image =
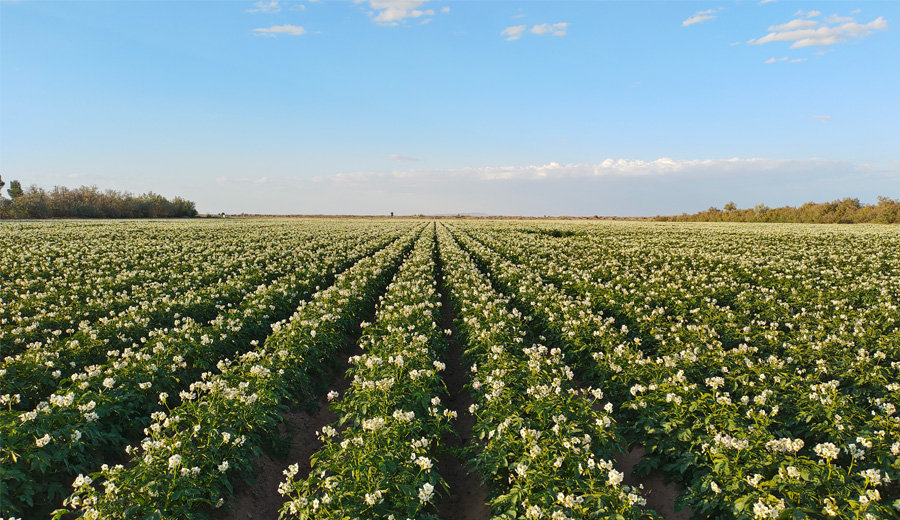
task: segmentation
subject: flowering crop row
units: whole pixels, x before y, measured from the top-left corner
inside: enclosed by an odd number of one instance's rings
[[[202,288],[232,278],[240,278],[254,272],[264,272],[290,258],[290,247],[272,247],[272,243],[287,245],[288,229],[236,227],[228,237],[215,228],[166,223],[138,224],[133,223],[93,224],[16,223],[4,225],[0,232],[0,274],[5,283],[0,289],[0,356],[18,354],[27,346],[61,340],[88,327],[110,329],[112,324],[101,326],[102,321],[131,315],[141,311],[134,321],[150,320],[152,324],[171,326],[174,314],[190,315],[196,319],[215,316],[215,307],[196,304],[226,297]],[[127,325],[117,332],[128,332]]]
[[[0,434],[4,439],[0,461],[0,473],[4,484],[0,501],[4,513],[19,511],[33,504],[35,496],[53,502],[65,496],[67,486],[73,477],[94,467],[97,457],[116,456],[126,443],[150,423],[149,414],[164,409],[157,397],[162,393],[171,394],[173,399],[204,372],[212,369],[227,356],[240,355],[266,336],[270,325],[296,308],[299,300],[312,293],[315,287],[328,281],[334,271],[382,247],[392,237],[383,235],[376,239],[354,244],[335,245],[321,256],[323,262],[310,265],[267,286],[260,287],[246,298],[241,308],[225,308],[218,318],[205,325],[187,320],[165,333],[151,337],[138,347],[110,353],[110,361],[102,366],[92,366],[64,380],[50,398],[29,411],[7,410],[0,412]]]
[[[180,394],[181,404],[170,406],[167,394],[158,396],[167,409],[155,412],[139,446],[127,448],[132,460],[126,465],[103,466],[90,476],[79,475],[74,484],[75,492],[66,501],[83,518],[142,518],[146,517],[203,518],[214,508],[222,505],[237,475],[249,473],[265,439],[277,434],[276,426],[283,403],[305,399],[313,394],[318,374],[324,374],[344,344],[346,336],[353,325],[358,324],[365,309],[372,304],[412,244],[417,232],[413,231],[380,251],[364,258],[336,277],[333,285],[304,301],[289,319],[273,325],[273,332],[259,348],[218,364],[219,374],[207,372]],[[65,516],[66,509],[57,511],[56,518]]]
[[[900,426],[895,407],[898,397],[898,334],[892,324],[891,305],[882,298],[890,293],[891,281],[872,291],[873,280],[856,280],[855,286],[828,285],[825,305],[804,296],[815,312],[773,313],[772,309],[797,309],[797,288],[784,281],[816,278],[795,262],[785,275],[774,265],[770,273],[758,266],[757,283],[730,288],[710,272],[726,277],[729,271],[721,265],[722,251],[716,251],[717,268],[703,267],[703,254],[679,258],[670,248],[660,255],[671,263],[701,265],[697,277],[686,267],[681,273],[691,287],[679,286],[679,279],[645,270],[655,260],[644,251],[626,264],[622,247],[606,254],[616,257],[616,263],[601,258],[599,241],[567,239],[566,248],[541,237],[527,239],[519,232],[497,241],[495,232],[492,244],[507,251],[508,257],[529,265],[571,291],[629,320],[632,339],[610,349],[608,344],[596,346],[593,378],[613,382],[614,397],[625,402],[635,439],[642,439],[656,456],[650,463],[665,463],[668,470],[691,487],[684,499],[700,513],[728,517],[879,517],[896,514]],[[869,301],[883,316],[873,319],[872,306],[856,308],[847,302],[866,300],[865,287],[869,287]],[[707,303],[702,308],[685,305],[686,294]],[[735,346],[727,336],[737,329],[745,334]],[[708,294],[716,294],[732,305],[718,305]],[[757,318],[762,314],[781,323],[768,323]],[[597,273],[615,264],[617,273]],[[831,313],[844,317],[829,324]],[[841,372],[841,381],[829,374]]]
[[[442,436],[451,430],[450,421],[456,414],[442,406],[440,396],[445,390],[440,374],[444,368],[445,342],[438,323],[441,301],[436,288],[435,237],[430,225],[400,270],[378,306],[375,322],[367,326],[359,344],[365,353],[351,357],[347,377],[352,379],[351,387],[338,401],[335,394],[328,395],[340,417],[337,423],[323,428],[320,436],[325,445],[314,455],[310,476],[296,479],[296,464],[285,472],[288,478],[278,489],[288,499],[281,513],[286,517],[325,519],[366,518],[436,518],[431,505],[437,488],[445,487],[435,465]]]
[[[510,301],[494,290],[469,256],[462,251],[446,230],[439,231],[441,258],[446,267],[445,278],[458,315],[458,327],[467,342],[466,356],[472,361],[472,387],[477,398],[471,410],[476,418],[475,435],[481,439],[480,451],[472,454],[474,465],[491,483],[491,505],[496,518],[541,518],[545,516],[557,520],[568,518],[654,518],[655,513],[641,509],[645,501],[636,490],[622,484],[623,474],[613,467],[613,456],[620,442],[611,419],[611,405],[602,406],[603,391],[591,388],[579,390],[572,381],[573,372],[565,363],[563,352],[540,344],[529,332],[529,318],[511,308]]]
[[[322,394],[336,357],[396,271],[397,275],[378,306],[375,323],[363,327],[362,355],[351,358],[352,389],[332,405],[342,420],[322,430],[324,444],[308,477],[289,470],[283,515],[313,518],[434,517],[433,498],[448,489],[434,468],[453,413],[440,403],[446,346],[434,314],[441,308],[435,277],[442,273],[471,374],[475,446],[459,452],[490,484],[490,505],[496,518],[652,518],[637,490],[626,487],[612,461],[614,452],[640,444],[647,451],[635,474],[659,470],[684,488],[678,502],[692,507],[696,519],[897,519],[900,510],[900,235],[891,227],[696,225],[646,223],[456,222],[420,229],[408,223],[264,220],[145,223],[18,223],[0,227],[0,394],[0,516],[40,517],[76,487],[57,517],[203,518],[228,498],[235,480],[251,472],[262,446],[273,441],[284,405]]]
[[[147,301],[138,300],[126,310],[107,318],[101,318],[95,323],[83,322],[72,335],[43,343],[37,342],[29,344],[25,352],[5,358],[0,366],[0,394],[18,395],[13,404],[14,409],[29,410],[48,397],[62,381],[90,366],[89,372],[101,370],[113,360],[108,359],[125,349],[137,350],[151,338],[167,335],[172,328],[184,330],[197,329],[202,334],[210,335],[206,321],[213,318],[227,321],[229,310],[252,308],[263,293],[296,284],[295,273],[310,266],[327,266],[334,261],[326,257],[342,254],[337,245],[351,236],[317,236],[310,233],[306,236],[296,236],[295,240],[306,239],[302,249],[298,249],[293,241],[269,249],[264,257],[269,265],[242,269],[220,283],[194,288],[175,298],[158,298]],[[172,317],[172,320],[158,318],[162,316]]]

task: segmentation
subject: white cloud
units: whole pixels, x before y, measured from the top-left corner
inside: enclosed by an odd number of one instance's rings
[[[404,155],[396,154],[388,154],[387,158],[395,161],[406,162],[416,162],[421,160],[414,157]]]
[[[432,9],[419,9],[429,0],[354,0],[354,3],[367,3],[372,10],[373,19],[376,23],[395,26],[405,23],[406,19],[414,18],[419,18],[425,16],[433,16],[436,12]],[[449,8],[444,7],[441,11],[445,13],[449,12]]]
[[[568,23],[556,23],[554,24],[546,24],[534,25],[531,29],[532,34],[540,35],[549,33],[555,36],[565,36]]]
[[[254,13],[263,13],[272,14],[277,13],[281,11],[281,6],[279,5],[279,1],[258,1],[254,3],[254,8],[246,10],[247,12]]]
[[[762,0],[757,4],[760,5],[770,3],[775,1],[777,0]]]
[[[729,46],[735,46],[740,45],[740,42],[738,41],[730,43],[729,42]]]
[[[778,62],[786,61],[790,58],[786,57],[778,58],[777,59],[773,57],[768,59],[763,63],[770,64]]]
[[[835,24],[796,19],[785,24],[769,27],[769,34],[763,37],[749,41],[748,43],[758,45],[777,41],[784,42],[792,42],[789,48],[799,48],[811,46],[827,46],[845,42],[851,39],[859,39],[870,35],[877,30],[886,30],[888,23],[882,16],[866,24],[862,24],[852,21]]]
[[[282,25],[277,25],[266,28],[257,28],[253,31],[258,35],[271,36],[275,36],[279,34],[285,34],[295,36],[304,35],[307,31],[302,26],[298,26],[287,24]]]
[[[850,11],[850,14],[858,14],[862,12],[862,10],[860,9],[856,9],[852,11]]]
[[[820,15],[823,14],[819,11],[814,10],[812,11],[807,12],[806,16],[809,18],[815,17]]]
[[[825,21],[829,23],[839,24],[840,23],[852,22],[856,19],[853,17],[843,17],[835,15],[831,15],[827,17],[826,16]]]
[[[519,25],[517,26],[511,26],[504,29],[500,34],[506,36],[508,41],[512,41],[521,38],[525,30],[526,26],[524,25]]]
[[[791,59],[790,62],[791,63],[797,63],[802,62],[808,60],[805,58],[799,58],[795,59]]]
[[[533,25],[529,31],[531,34],[540,35],[566,36],[568,23],[543,24],[539,24]],[[509,26],[500,33],[509,41],[517,40],[526,34],[527,25]]]
[[[795,19],[785,24],[769,26],[768,30],[773,32],[782,31],[787,31],[800,29],[809,28],[817,26],[819,22],[811,20]]]
[[[821,115],[814,115],[813,118],[818,119],[823,123],[827,123],[832,117],[831,116]]]
[[[709,20],[717,18],[714,14],[716,10],[710,9],[709,10],[696,12],[695,14],[682,22],[682,26],[687,26]]]

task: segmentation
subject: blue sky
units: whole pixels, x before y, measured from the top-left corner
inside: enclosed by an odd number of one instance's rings
[[[650,215],[692,212],[734,201],[741,207],[791,205],[851,196],[872,203],[878,195],[900,198],[900,3],[812,1],[725,2],[461,1],[382,0],[362,1],[0,1],[0,176],[44,187],[85,185],[190,198],[201,212],[368,214],[477,213],[516,215]]]

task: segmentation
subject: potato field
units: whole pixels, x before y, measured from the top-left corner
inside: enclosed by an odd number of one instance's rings
[[[144,222],[0,222],[0,517],[35,519],[234,519],[238,496],[254,486],[278,498],[274,514],[242,514],[241,518],[328,519],[659,519],[678,508],[682,519],[899,519],[900,506],[900,228],[888,226],[769,225],[565,221],[206,219]],[[285,419],[319,407],[329,420],[314,427]],[[306,455],[291,460],[291,446],[303,442],[313,446]]]

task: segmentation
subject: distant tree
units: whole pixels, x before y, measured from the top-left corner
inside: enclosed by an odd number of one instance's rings
[[[2,176],[0,176],[0,191],[5,186],[5,182],[2,180]],[[2,196],[2,193],[0,193],[0,196]]]
[[[863,204],[856,198],[847,198],[823,203],[807,202],[799,207],[785,206],[772,209],[761,203],[750,209],[738,210],[732,201],[726,204],[723,212],[712,207],[705,211],[694,214],[684,214],[677,216],[660,216],[655,220],[670,221],[721,221],[744,222],[825,223],[861,223],[865,222],[888,223],[900,223],[900,201],[880,196],[877,204]]]
[[[16,199],[24,195],[24,191],[22,188],[21,184],[18,180],[14,180],[10,182],[10,187],[8,190],[9,197],[13,199]]]

